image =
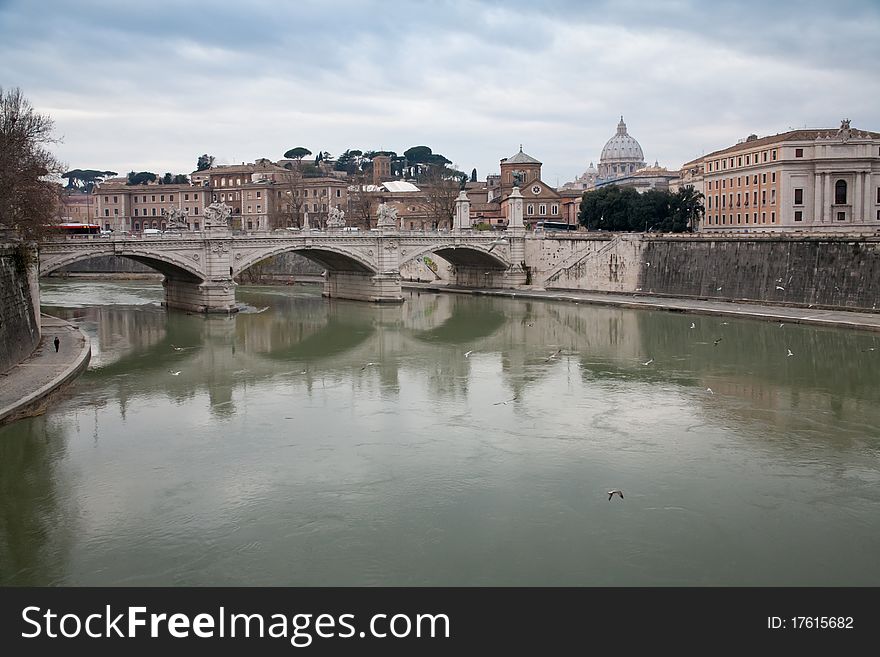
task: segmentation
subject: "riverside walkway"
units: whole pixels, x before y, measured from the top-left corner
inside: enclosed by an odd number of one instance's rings
[[[25,417],[42,413],[50,402],[50,394],[77,377],[88,365],[91,354],[90,340],[79,328],[62,319],[43,314],[41,318],[42,337],[38,346],[28,358],[0,375],[0,425]],[[56,354],[54,344],[55,337],[59,338],[59,349]]]

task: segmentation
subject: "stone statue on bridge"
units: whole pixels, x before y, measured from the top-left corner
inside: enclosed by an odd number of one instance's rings
[[[377,209],[377,226],[380,228],[397,228],[397,209],[386,203],[381,203]]]
[[[205,229],[218,228],[228,228],[228,222],[232,209],[224,203],[220,202],[216,202],[211,204],[204,209],[205,220],[204,225]]]
[[[341,228],[346,225],[344,218],[345,213],[338,206],[334,206],[329,210],[326,225],[328,229]]]
[[[162,209],[162,215],[166,222],[166,229],[171,230],[183,230],[188,229],[188,211],[180,208]]]

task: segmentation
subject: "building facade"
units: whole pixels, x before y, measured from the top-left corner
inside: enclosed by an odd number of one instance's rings
[[[795,130],[763,138],[752,135],[738,144],[709,154],[694,162],[702,167],[705,216],[700,228],[705,231],[760,231],[777,230],[874,232],[880,229],[880,133],[850,128],[850,120],[843,120],[840,128]]]

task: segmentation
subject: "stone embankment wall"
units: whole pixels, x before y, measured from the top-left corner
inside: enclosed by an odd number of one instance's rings
[[[880,237],[848,236],[778,236],[720,237],[620,234],[534,239],[526,240],[526,262],[531,267],[533,284],[548,288],[650,294],[732,301],[754,301],[775,304],[863,310],[880,310]]]
[[[0,243],[0,372],[4,372],[30,355],[39,343],[40,332],[39,294],[36,265],[36,254],[15,243]]]

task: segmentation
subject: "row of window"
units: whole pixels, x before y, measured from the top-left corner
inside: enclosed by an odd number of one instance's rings
[[[753,153],[711,161],[707,163],[707,171],[709,172],[738,167],[747,166],[753,164],[759,164],[759,158],[761,162],[775,161],[777,158],[777,150],[773,149],[759,153]]]
[[[707,209],[713,209],[713,199],[714,199],[714,209],[729,207],[734,207],[734,193],[707,196]],[[747,191],[743,197],[742,192],[736,192],[736,207],[749,206],[750,195]],[[776,188],[771,189],[770,205],[776,205]],[[758,206],[758,191],[752,191],[752,205]],[[766,190],[761,190],[761,205],[767,205]],[[796,199],[798,193],[796,189]]]
[[[734,214],[729,214],[729,224],[728,223],[728,215],[724,214],[707,215],[708,225],[734,225]],[[736,219],[735,224],[743,224],[758,223],[758,213],[756,212],[751,214],[751,222],[749,213],[738,213],[735,215]],[[767,223],[767,212],[761,212],[761,223]],[[770,223],[775,223],[776,217],[776,212],[770,212]],[[743,216],[745,220],[743,223]]]
[[[749,175],[744,176],[745,181],[743,184],[743,177],[720,179],[722,180],[709,180],[707,184],[707,189],[711,191],[713,189],[719,189],[719,181],[720,183],[720,188],[724,189],[728,187],[733,188],[735,179],[736,183],[736,187],[741,187],[744,185],[749,185]],[[760,175],[762,184],[767,184],[767,172]],[[776,172],[771,172],[770,183],[776,183]],[[754,174],[752,177],[752,184],[758,184],[758,175]]]
[[[115,195],[112,198],[112,204],[119,204],[119,197]],[[168,202],[174,202],[175,194],[168,194]],[[159,196],[160,202],[165,202],[166,194],[160,194]],[[186,201],[190,200],[190,194],[188,193],[183,194],[185,202]],[[137,194],[132,197],[132,202],[135,203],[139,202]],[[153,194],[150,202],[156,202],[157,195]],[[109,196],[104,196],[104,203],[110,203]],[[192,195],[194,201],[198,201],[198,194],[194,193]],[[146,195],[142,195],[142,202],[144,203],[148,202]]]
[[[538,204],[538,216],[544,216],[548,213],[546,211],[547,207],[546,204]],[[528,216],[532,216],[535,214],[534,209],[535,208],[534,204],[528,204],[526,208],[526,213]],[[559,215],[559,205],[554,203],[551,207],[551,216]]]

